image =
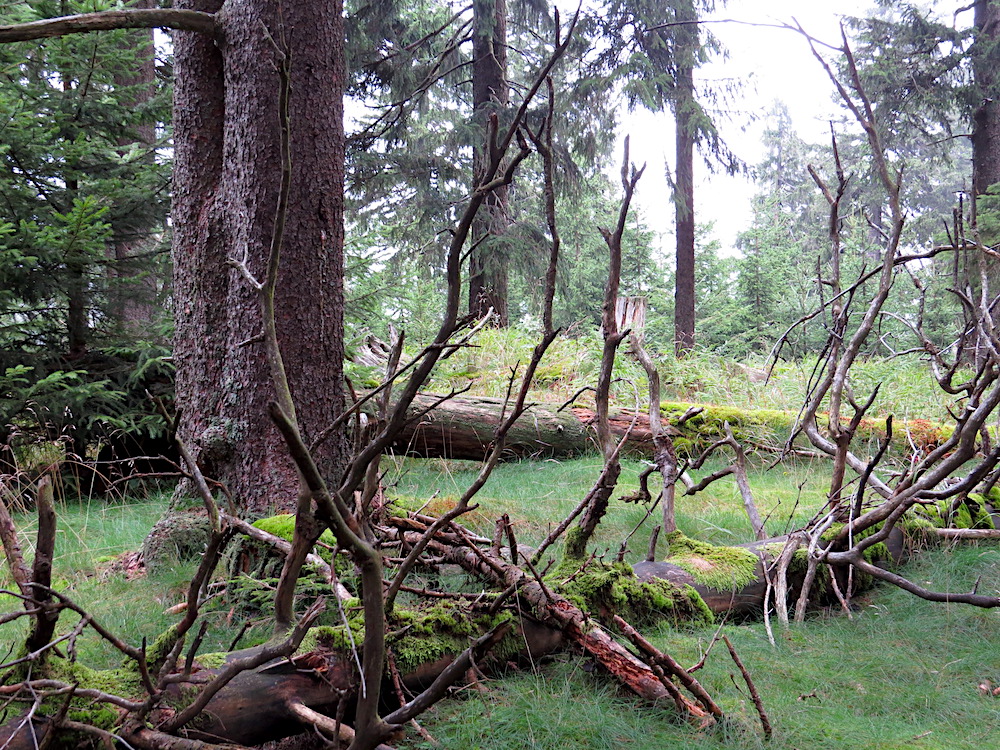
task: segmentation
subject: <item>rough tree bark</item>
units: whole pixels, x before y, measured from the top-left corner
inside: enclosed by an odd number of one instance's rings
[[[473,119],[485,139],[474,147],[473,185],[480,184],[484,170],[488,167],[494,145],[486,140],[487,124],[491,117],[499,116],[509,103],[509,87],[506,80],[507,66],[506,0],[475,0],[473,4],[473,61],[472,65]],[[508,186],[497,187],[488,195],[472,226],[473,249],[469,262],[469,311],[479,319],[493,309],[498,327],[506,327],[508,323],[508,280],[507,257],[492,240],[503,234],[509,225]]]
[[[692,118],[694,111],[694,83],[693,60],[698,41],[696,25],[677,26],[677,75],[675,99],[673,103],[675,118],[676,157],[674,190],[676,250],[675,309],[675,351],[679,357],[694,347],[695,339],[695,228],[693,175],[695,128]],[[684,24],[698,20],[694,10],[685,3],[680,3],[677,10],[677,23]]]
[[[976,47],[977,53],[972,57],[975,83],[982,97],[980,105],[973,112],[973,130],[971,139],[973,148],[973,193],[980,196],[992,185],[1000,182],[1000,69],[1000,7],[991,0],[976,0],[974,7],[974,23],[977,30]]]
[[[292,177],[277,293],[276,320],[295,406],[308,443],[342,411],[343,148],[342,93],[345,77],[342,44],[341,2],[276,5],[260,0],[230,0],[218,18],[220,43],[204,35],[180,31],[175,38],[174,292],[176,321],[177,403],[181,413],[180,434],[193,448],[207,475],[226,483],[250,513],[295,506],[297,473],[268,414],[267,403],[275,397],[260,338],[261,319],[255,292],[227,261],[240,260],[254,275],[261,275],[274,229],[281,171],[278,62],[287,53],[291,82],[288,112]],[[338,433],[315,452],[323,474],[338,482],[345,449]],[[220,0],[185,0],[181,8],[211,12],[221,9]]]

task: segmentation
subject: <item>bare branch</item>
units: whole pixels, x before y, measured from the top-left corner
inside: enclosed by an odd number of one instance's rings
[[[0,43],[6,43],[58,37],[70,34],[121,29],[166,28],[216,35],[218,28],[213,14],[190,10],[166,9],[122,9],[67,16],[13,25],[0,26]]]

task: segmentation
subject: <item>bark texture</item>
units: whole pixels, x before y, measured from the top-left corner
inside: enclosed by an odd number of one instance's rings
[[[696,26],[677,26],[677,49],[678,63],[675,100],[673,104],[676,130],[675,219],[676,248],[675,313],[675,350],[679,356],[693,348],[695,340],[695,229],[693,167],[694,159],[695,125],[692,120],[695,108],[694,91],[694,56],[698,41]],[[696,21],[696,13],[684,3],[677,8],[677,20],[680,24]]]
[[[274,392],[259,335],[263,327],[256,292],[229,261],[242,261],[251,274],[262,280],[276,219],[281,169],[278,65],[288,65],[290,81],[288,117],[292,179],[276,295],[276,324],[296,410],[307,443],[329,425],[342,409],[343,148],[342,97],[344,78],[341,3],[295,3],[281,6],[259,0],[229,2],[218,18],[219,44],[204,35],[176,34],[174,259],[176,311],[177,402],[181,412],[180,434],[194,449],[207,475],[224,482],[249,513],[294,508],[298,475],[266,410]],[[339,481],[344,449],[340,436],[333,436],[315,452],[322,472],[331,480]],[[214,12],[222,5],[218,0],[186,0],[186,8]]]
[[[483,139],[474,149],[474,184],[478,185],[489,163],[492,145],[487,139],[490,117],[500,117],[509,103],[509,88],[506,80],[507,66],[506,0],[474,0],[473,59],[472,75],[474,118]],[[469,279],[469,310],[480,319],[492,308],[497,317],[497,324],[504,328],[508,323],[508,260],[499,243],[491,241],[504,233],[510,224],[508,189],[506,185],[495,189],[485,200],[472,225],[473,250],[470,256]]]
[[[974,21],[977,31],[976,47],[977,52],[973,57],[974,80],[982,98],[980,105],[973,113],[972,145],[973,149],[973,187],[975,195],[984,194],[991,185],[1000,183],[1000,69],[1000,7],[990,0],[976,0],[974,8]]]
[[[441,397],[424,394],[417,397],[408,412],[409,422],[391,446],[392,450],[414,456],[475,460],[484,460],[488,454],[497,426],[502,422],[504,403],[502,399],[483,397],[454,397],[435,406]],[[505,457],[566,457],[596,451],[596,415],[592,410],[580,408],[558,411],[555,405],[536,404],[519,418],[507,435],[505,445]],[[625,453],[652,457],[654,449],[648,415],[621,409],[609,414],[609,428],[616,442],[627,435]]]

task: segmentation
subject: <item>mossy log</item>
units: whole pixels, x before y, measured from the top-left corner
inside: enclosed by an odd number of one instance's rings
[[[394,452],[423,457],[482,460],[487,454],[504,409],[503,398],[419,394],[408,411],[409,423],[391,446]],[[766,409],[744,409],[723,405],[670,402],[661,402],[661,414],[679,450],[698,452],[717,440],[726,438],[726,423],[741,444],[763,448],[783,446],[795,421],[796,413]],[[506,449],[508,457],[560,458],[580,455],[595,450],[594,411],[586,408],[561,408],[556,404],[536,403],[517,422],[507,436]],[[612,408],[610,416],[611,432],[619,438],[629,433],[623,453],[652,458],[653,448],[648,415],[631,410]],[[902,422],[892,439],[891,455],[909,456],[913,449],[907,436],[920,437],[915,444],[922,453],[931,449],[950,436],[951,427],[922,420]],[[876,420],[866,419],[859,428],[857,436],[874,450],[885,437],[885,425]],[[681,416],[693,408],[701,411],[678,426]],[[369,401],[362,409],[371,416],[373,407]]]
[[[746,616],[759,615],[763,610],[768,587],[767,571],[765,567],[775,562],[787,539],[786,535],[732,547],[714,547],[716,551],[745,550],[757,559],[749,562],[709,552],[698,554],[698,547],[711,545],[693,545],[693,551],[682,550],[674,563],[669,560],[637,563],[632,567],[640,581],[667,580],[680,585],[689,585],[699,593],[707,606],[715,615]],[[885,543],[886,558],[874,561],[878,564],[898,564],[905,555],[904,533],[895,527]],[[789,601],[794,601],[799,595],[805,574],[805,560],[801,559],[788,568],[787,579]],[[813,602],[826,605],[834,600],[834,594],[823,586],[814,593]],[[841,584],[846,584],[847,571],[834,569]],[[800,550],[799,555],[804,555],[804,550]]]
[[[477,460],[483,460],[487,455],[504,411],[504,399],[481,397],[455,397],[442,401],[440,396],[422,394],[417,397],[408,412],[410,420],[390,448],[397,453],[422,457]],[[594,450],[593,411],[579,408],[559,410],[555,404],[534,404],[515,424],[506,437],[505,452],[508,457],[558,458],[584,454]],[[627,453],[652,456],[652,443],[648,416],[620,409],[611,415],[612,432],[620,438],[628,432]]]
[[[349,653],[315,642],[308,650],[288,659],[278,659],[259,668],[242,672],[217,693],[198,717],[174,737],[149,730],[174,713],[170,706],[182,706],[190,702],[196,690],[210,681],[231,661],[253,655],[256,649],[241,650],[217,659],[210,655],[202,660],[209,668],[196,667],[188,679],[170,685],[165,707],[152,712],[146,725],[137,727],[124,726],[98,726],[137,748],[163,748],[176,741],[176,750],[197,750],[204,747],[251,746],[314,730],[313,726],[303,720],[301,706],[324,716],[335,717],[341,700],[352,706],[358,684],[355,661]],[[561,631],[540,623],[524,620],[509,637],[524,646],[506,659],[534,661],[565,646]],[[43,744],[49,725],[40,710],[34,720],[25,722],[25,714],[8,716],[0,728],[0,746],[8,750],[35,750]],[[448,655],[420,665],[400,676],[407,690],[418,690],[432,682],[453,660],[455,655]],[[71,710],[70,718],[88,724],[88,709]],[[80,735],[70,732],[68,745],[77,746]],[[96,706],[93,712],[102,712],[106,719],[114,714]],[[353,717],[349,710],[343,719],[348,725]],[[104,685],[104,691],[115,693],[114,687]],[[479,666],[489,670],[488,660]],[[49,747],[59,748],[61,739]]]

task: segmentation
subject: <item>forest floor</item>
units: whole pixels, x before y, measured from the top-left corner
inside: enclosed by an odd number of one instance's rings
[[[439,704],[421,720],[424,727],[446,748],[516,749],[725,748],[977,748],[991,747],[1000,728],[1000,699],[991,689],[1000,683],[1000,612],[924,602],[896,589],[879,588],[858,601],[850,619],[838,611],[816,611],[803,624],[783,633],[775,623],[776,645],[771,646],[761,621],[726,623],[723,628],[756,681],[776,732],[769,744],[762,739],[753,705],[725,648],[717,643],[698,677],[732,718],[724,728],[701,732],[622,694],[582,659],[565,654],[482,683],[485,691],[468,689]],[[183,562],[132,581],[112,566],[115,556],[138,548],[150,527],[167,507],[166,495],[133,502],[62,502],[56,565],[57,585],[132,643],[166,628],[177,616],[168,610],[182,601],[192,565]],[[481,508],[466,523],[487,532],[500,512],[511,514],[521,542],[531,544],[581,498],[600,469],[597,458],[502,464],[479,497]],[[752,473],[751,482],[771,534],[801,525],[823,503],[825,467],[798,462]],[[1000,590],[1000,546],[987,542],[923,551],[907,564],[910,577],[943,590]],[[388,495],[408,504],[429,499],[433,507],[446,508],[467,484],[475,464],[454,461],[394,459],[387,463]],[[748,541],[752,534],[731,480],[678,503],[679,526],[688,536],[725,545]],[[718,627],[678,629],[665,625],[646,633],[655,644],[688,666],[698,662]],[[613,558],[622,540],[646,515],[642,505],[614,503],[595,543]],[[226,648],[242,625],[238,614],[220,597],[213,611],[205,651]],[[80,658],[93,666],[114,666],[121,655],[104,650],[100,642],[80,640]],[[629,541],[629,559],[639,559],[645,552],[648,534],[644,527]],[[632,492],[641,464],[627,462],[619,493]],[[0,644],[17,642],[15,624],[0,625]],[[28,513],[17,519],[27,542],[32,537],[34,518]],[[414,733],[400,747],[430,747]],[[249,630],[243,644],[266,634],[264,621],[259,634]],[[0,572],[0,587],[7,587],[5,570]]]

